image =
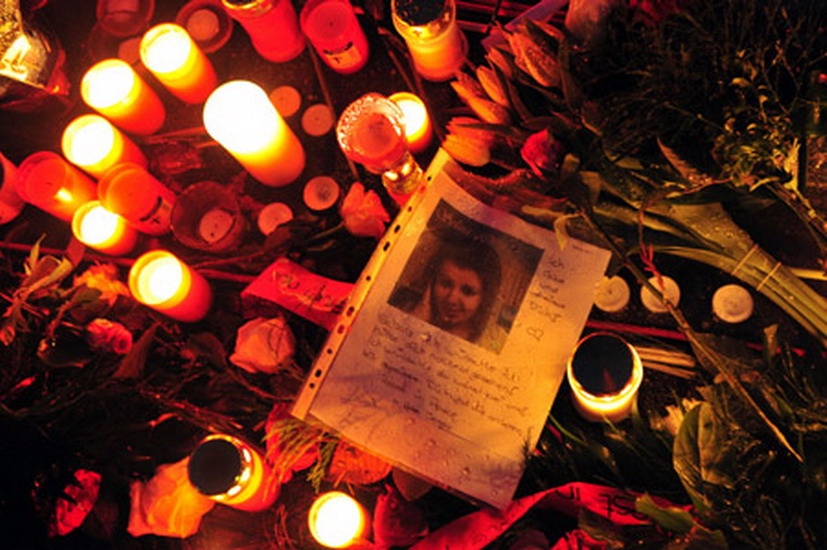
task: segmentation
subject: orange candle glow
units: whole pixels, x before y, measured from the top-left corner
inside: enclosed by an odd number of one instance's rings
[[[419,0],[392,0],[391,5],[393,25],[406,42],[416,71],[426,79],[434,81],[442,81],[453,77],[455,72],[461,67],[465,60],[468,48],[467,41],[456,20],[456,9],[455,0],[444,0],[442,11],[431,20],[421,20],[422,10],[416,9]]]
[[[61,157],[55,153],[47,151],[33,153],[22,162],[17,172],[16,191],[23,200],[65,221],[71,221],[76,210],[82,205],[96,198],[97,192],[94,181],[68,163]]]
[[[202,319],[210,308],[212,300],[212,290],[204,277],[190,268],[170,252],[163,250],[154,250],[144,254],[137,259],[130,270],[128,281],[129,288],[134,298],[141,303],[179,321],[192,322]]]
[[[204,107],[203,119],[207,132],[238,160],[251,175],[266,185],[278,187],[291,183],[301,174],[305,165],[305,154],[300,142],[275,108],[262,88],[250,81],[234,80],[221,85],[210,95]]]
[[[80,116],[70,122],[63,133],[61,145],[64,154],[67,159],[98,179],[111,167],[122,162],[132,162],[143,166],[147,166],[147,159],[138,147],[118,130],[106,119],[98,115],[89,114]]]
[[[100,179],[98,185],[98,197],[105,208],[123,217],[140,232],[155,235],[169,233],[171,214],[176,198],[173,192],[141,166],[133,163],[121,163],[108,170]]]
[[[86,245],[101,252],[112,255],[122,255],[131,251],[134,247],[137,237],[137,232],[127,224],[124,218],[105,209],[96,199],[88,202],[77,209],[72,220],[72,230],[76,238]]]
[[[85,103],[126,131],[142,135],[152,134],[162,127],[165,116],[164,107],[157,95],[141,78],[130,65],[119,59],[106,59],[92,66],[86,73],[81,82],[81,95]]]
[[[332,491],[319,496],[314,502],[309,512],[308,523],[312,535],[316,541],[326,547],[333,548],[345,548],[364,543],[369,526],[368,517],[363,507],[352,497],[344,493],[336,491]]]
[[[598,422],[603,421],[619,422],[629,416],[636,400],[643,376],[643,369],[640,357],[635,349],[621,338],[609,333],[597,332],[583,338],[577,346],[567,365],[567,377],[571,390],[572,399],[576,409],[586,420]]]
[[[23,208],[25,202],[16,191],[17,167],[0,152],[0,224],[4,224],[14,219],[20,212]]]
[[[246,511],[261,511],[272,505],[279,493],[280,487],[271,468],[256,449],[235,437],[221,434],[213,434],[201,441],[191,456],[188,465],[189,480],[199,492],[220,503]]]
[[[415,153],[421,152],[427,148],[432,138],[432,130],[430,121],[427,110],[423,101],[417,96],[408,92],[398,92],[389,97],[403,112],[405,123],[405,133],[410,150]]]
[[[140,46],[140,56],[143,63],[167,89],[183,101],[189,103],[202,103],[217,85],[217,78],[212,65],[184,28],[174,23],[163,23],[153,27],[144,34]]]

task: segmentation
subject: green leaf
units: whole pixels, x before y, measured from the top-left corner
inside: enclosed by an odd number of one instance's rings
[[[670,531],[677,533],[686,533],[695,526],[695,521],[690,513],[678,507],[672,506],[660,507],[647,493],[637,498],[635,504],[636,511],[646,515],[662,527]]]

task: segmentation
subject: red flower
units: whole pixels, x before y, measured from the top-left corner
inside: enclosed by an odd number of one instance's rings
[[[57,500],[55,513],[49,526],[49,536],[64,536],[81,525],[97,501],[101,482],[100,474],[87,470],[81,469],[76,471],[74,475],[77,483],[69,484],[64,491],[66,496]]]
[[[530,136],[523,145],[521,149],[521,155],[524,161],[530,166],[532,170],[538,177],[543,175],[543,172],[549,172],[557,170],[561,159],[563,155],[563,148],[561,143],[554,138],[550,132],[546,129],[538,132]]]
[[[100,352],[109,352],[119,354],[125,354],[131,349],[133,341],[131,332],[119,323],[102,318],[97,318],[90,322],[86,328],[86,340],[92,350]]]
[[[376,542],[382,547],[409,546],[415,543],[428,533],[428,527],[421,509],[416,503],[406,501],[395,488],[388,485],[385,493],[378,495],[374,512],[373,525]]]
[[[390,217],[383,207],[377,194],[373,191],[366,191],[361,183],[355,182],[351,187],[340,208],[340,212],[347,230],[356,236],[381,238],[385,231],[385,223],[390,222]]]

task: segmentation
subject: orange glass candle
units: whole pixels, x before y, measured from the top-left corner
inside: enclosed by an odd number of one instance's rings
[[[0,152],[0,182],[2,182],[2,186],[0,186],[0,224],[4,224],[14,219],[20,212],[24,206],[25,202],[19,195],[15,189],[17,177],[17,167],[4,156]]]
[[[391,4],[393,25],[406,42],[417,72],[426,79],[434,81],[442,81],[453,77],[454,73],[461,67],[465,60],[468,48],[466,38],[457,24],[455,0],[443,0],[439,9],[430,9],[436,2],[430,2],[426,5],[420,0],[392,0]]]
[[[143,80],[130,65],[119,59],[105,59],[88,69],[81,82],[81,95],[85,103],[126,131],[142,135],[149,135],[160,129],[165,119],[165,110],[158,96]]]
[[[252,176],[267,185],[278,187],[291,183],[301,174],[305,165],[305,154],[301,143],[280,115],[262,88],[250,81],[234,80],[221,85],[211,95],[205,103],[203,117],[207,132],[241,163]]]
[[[344,548],[363,545],[366,541],[366,536],[369,529],[369,519],[362,505],[352,497],[339,491],[330,491],[318,497],[311,506],[308,517],[308,524],[311,534],[318,543],[328,548]]]
[[[68,124],[63,133],[61,145],[65,157],[71,162],[98,179],[111,167],[122,162],[132,162],[143,166],[147,166],[147,159],[135,143],[126,137],[106,119],[98,115],[89,114],[78,117]]]
[[[249,35],[256,51],[266,60],[276,62],[283,62],[288,61],[296,57],[303,51],[305,44],[304,38],[301,32],[295,10],[290,0],[222,0],[223,5],[228,14],[242,25]]]
[[[423,101],[417,95],[407,92],[399,92],[388,97],[402,110],[404,117],[405,135],[408,142],[409,148],[412,152],[417,153],[426,149],[430,143],[433,133],[427,109]]]
[[[237,438],[221,434],[213,434],[202,440],[190,457],[188,471],[190,481],[197,490],[206,496],[220,503],[245,511],[261,511],[271,506],[279,494],[279,487],[272,469],[263,459],[261,455],[256,449]]]
[[[642,362],[636,350],[621,338],[610,333],[596,332],[582,339],[578,344],[567,365],[567,376],[574,406],[585,420],[598,422],[605,421],[618,422],[629,416],[636,400],[643,376]]]
[[[181,100],[188,103],[202,103],[216,87],[217,79],[213,66],[183,27],[173,23],[163,23],[153,27],[144,34],[140,46],[140,55],[142,62],[167,89]]]
[[[164,250],[154,250],[144,254],[137,259],[130,270],[128,281],[129,288],[134,298],[141,303],[179,321],[192,322],[202,319],[208,311],[212,302],[212,291],[206,279],[169,252]]]
[[[98,196],[103,206],[110,211],[119,214],[140,232],[155,235],[162,235],[169,232],[171,215],[176,199],[175,194],[140,165],[132,163],[121,163],[108,170],[98,181]]]
[[[137,232],[127,224],[125,219],[120,216],[109,211],[101,205],[99,201],[94,200],[88,202],[77,209],[72,220],[72,230],[76,238],[86,245],[101,252],[112,255],[124,255],[133,249],[137,239]]]
[[[353,7],[348,0],[309,0],[302,9],[300,19],[302,29],[324,62],[335,71],[345,74],[356,72],[366,64],[369,54],[367,39],[356,17]]]
[[[18,170],[16,184],[16,191],[23,200],[61,219],[70,223],[76,210],[84,204],[96,198],[97,192],[94,181],[68,163],[61,157],[55,153],[47,151],[33,153],[22,162]]]

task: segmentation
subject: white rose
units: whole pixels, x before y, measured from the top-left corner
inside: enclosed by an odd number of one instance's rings
[[[235,351],[230,357],[230,361],[237,366],[253,373],[260,372],[272,374],[291,360],[295,351],[295,337],[287,324],[281,316],[273,319],[257,318],[246,323],[238,329]]]

